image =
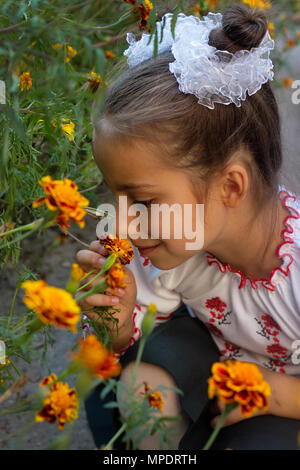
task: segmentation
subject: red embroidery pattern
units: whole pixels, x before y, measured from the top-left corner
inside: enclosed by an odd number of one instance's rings
[[[255,319],[261,328],[257,333],[265,338],[266,340],[272,342],[266,346],[266,351],[271,357],[264,365],[272,370],[277,371],[284,373],[286,372],[284,367],[291,356],[291,352],[289,355],[288,349],[282,346],[278,337],[281,331],[281,329],[277,322],[273,319],[271,315],[266,313],[262,315],[260,319],[255,318]]]
[[[233,312],[224,310],[228,305],[219,298],[221,297],[212,297],[214,298],[206,299],[205,304],[206,308],[210,309],[210,316],[209,321],[205,323],[207,327],[211,332],[211,333],[224,340],[225,349],[220,350],[220,353],[230,359],[243,356],[240,353],[240,348],[237,346],[224,339],[223,331],[217,326],[229,325],[232,323],[228,319],[229,315]]]
[[[210,314],[209,323],[211,323],[221,325],[227,324],[228,325],[232,323],[226,318],[233,312],[229,311],[223,313],[227,304],[220,299],[220,297],[214,297],[210,299],[207,299],[205,304],[206,308],[210,309]]]
[[[261,282],[263,287],[269,290],[274,291],[277,287],[271,282],[275,272],[280,271],[287,277],[290,271],[290,267],[294,260],[293,256],[288,253],[280,253],[282,247],[287,244],[293,244],[294,242],[293,238],[289,237],[288,234],[293,234],[294,232],[293,227],[288,222],[289,219],[300,219],[300,214],[296,209],[287,204],[286,200],[289,198],[296,202],[296,197],[291,195],[285,190],[281,190],[278,195],[278,197],[285,196],[281,201],[283,206],[293,212],[285,218],[284,223],[286,228],[282,230],[281,235],[284,240],[278,247],[276,251],[276,256],[282,260],[285,256],[290,260],[284,269],[282,266],[274,268],[271,273],[269,279],[258,278],[253,280],[249,276],[245,276],[240,270],[233,270],[228,263],[223,263],[216,258],[212,253],[208,252],[206,259],[209,266],[213,264],[217,265],[221,273],[226,273],[228,271],[239,274],[241,278],[239,289],[245,286],[248,280],[254,290],[258,288],[257,282]]]
[[[140,254],[140,256],[144,259],[143,264],[143,266],[146,266],[150,264],[150,259],[144,255]]]

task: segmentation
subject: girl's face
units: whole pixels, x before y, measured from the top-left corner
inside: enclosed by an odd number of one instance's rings
[[[171,167],[154,146],[147,146],[147,142],[138,139],[132,140],[131,144],[126,146],[112,137],[102,132],[101,138],[93,142],[93,151],[96,162],[107,184],[114,194],[116,201],[116,234],[119,235],[119,217],[120,205],[119,196],[126,196],[128,209],[133,203],[141,203],[145,205],[146,216],[148,223],[146,227],[137,224],[134,231],[131,222],[139,216],[139,211],[132,215],[126,214],[129,231],[127,235],[132,244],[141,249],[155,246],[154,250],[141,252],[150,258],[152,264],[158,268],[164,270],[171,269],[183,263],[202,249],[206,249],[218,236],[221,232],[224,221],[224,212],[221,205],[217,200],[217,193],[211,193],[209,207],[204,204],[204,241],[203,246],[200,242],[199,230],[203,230],[203,222],[196,215],[196,204],[202,203],[195,193],[195,188],[192,184],[190,177],[181,169]],[[184,222],[185,204],[188,204],[192,215],[187,217],[187,225],[182,222],[174,226],[174,216],[168,217],[168,210],[164,213],[169,224],[163,221],[162,211],[155,218],[152,204],[166,204],[165,209],[176,204]],[[197,230],[198,248],[186,249],[186,244],[195,242],[196,238],[192,239],[192,233]],[[153,236],[153,228],[151,231],[151,220],[157,231],[157,236]],[[169,227],[171,232],[163,234],[162,227]],[[142,238],[142,233],[146,234],[147,238]]]

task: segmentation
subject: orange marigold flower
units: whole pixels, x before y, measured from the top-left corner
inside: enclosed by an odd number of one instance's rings
[[[144,388],[145,392],[140,392],[140,394],[144,394],[147,395],[147,399],[150,406],[153,407],[157,408],[161,413],[162,411],[162,406],[165,402],[163,401],[161,392],[159,391],[153,391],[145,381],[144,383]]]
[[[212,376],[208,380],[208,395],[210,399],[217,394],[222,402],[227,403],[237,402],[240,406],[241,414],[246,417],[250,417],[257,409],[266,410],[269,404],[267,397],[271,395],[270,385],[265,381],[259,369],[255,364],[237,361],[233,362],[229,360],[225,363],[219,362],[214,363],[212,367]]]
[[[69,293],[62,289],[47,285],[44,280],[32,281],[29,280],[22,283],[21,286],[25,291],[26,295],[23,300],[29,309],[34,310],[35,312],[43,323],[50,324],[63,328],[69,329],[73,332],[78,332],[75,326],[80,319],[80,308],[76,302]]]
[[[32,203],[34,208],[44,203],[46,204],[49,210],[58,210],[59,213],[56,219],[57,223],[62,227],[65,233],[67,233],[66,227],[70,227],[68,221],[71,220],[75,221],[81,228],[84,227],[85,223],[83,219],[86,213],[86,211],[82,208],[89,205],[89,201],[77,191],[77,185],[72,181],[66,178],[63,180],[54,180],[49,176],[44,176],[39,182],[46,194],[46,196],[38,199]]]
[[[137,8],[133,8],[133,12],[140,21],[139,24],[140,29],[146,29],[147,25],[147,22],[152,9],[153,9],[153,5],[149,0],[145,0],[145,6],[142,2]],[[122,0],[126,3],[128,3],[134,6],[135,6],[137,0]],[[151,32],[151,26],[148,30],[148,32]]]
[[[274,23],[270,22],[268,24],[268,28],[271,38],[274,39],[275,37],[275,28]]]
[[[50,388],[47,396],[43,399],[43,408],[37,412],[35,417],[37,422],[46,421],[53,424],[57,419],[58,423],[58,430],[62,430],[66,422],[72,423],[71,422],[78,417],[79,401],[76,392],[74,388],[70,389],[68,383],[58,382],[52,384],[57,378],[55,374],[44,378],[40,384],[40,386],[49,386]]]
[[[290,77],[286,77],[283,81],[283,83],[286,88],[290,88],[293,82],[293,79]]]
[[[106,280],[108,284],[112,289],[113,294],[115,292],[117,288],[121,288],[126,287],[126,283],[124,281],[125,273],[120,263],[116,262],[108,271],[106,275]]]
[[[291,38],[290,37],[287,41],[286,46],[289,48],[293,48],[296,44],[295,40]]]
[[[134,257],[134,253],[131,245],[128,239],[120,239],[119,237],[108,234],[105,239],[99,238],[100,244],[104,245],[104,246],[110,254],[114,253],[120,262],[122,264],[126,264],[130,262]]]
[[[28,91],[32,86],[32,79],[30,73],[31,72],[23,72],[19,77],[20,81],[19,82],[19,86],[21,86],[21,91],[22,91],[26,88]]]
[[[109,350],[97,339],[96,335],[92,334],[86,337],[85,339],[79,338],[79,351],[73,355],[73,360],[80,363],[94,375],[94,376],[99,377],[105,380],[111,377],[119,375],[121,371],[121,366],[117,354]]]
[[[116,57],[116,54],[115,54],[108,50],[106,50],[105,53],[106,58],[108,58],[108,59]]]

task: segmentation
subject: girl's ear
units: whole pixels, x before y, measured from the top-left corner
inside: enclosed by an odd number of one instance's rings
[[[242,164],[234,164],[227,168],[223,174],[221,184],[221,197],[224,204],[228,207],[234,208],[238,206],[245,197],[246,197],[249,185],[249,179],[247,171]]]

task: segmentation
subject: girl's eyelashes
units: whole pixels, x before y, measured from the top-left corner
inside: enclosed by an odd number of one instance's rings
[[[143,201],[139,200],[135,200],[131,203],[136,204],[137,204],[137,203],[145,205],[147,207],[149,207],[154,200],[155,199],[151,199],[149,200],[145,200]]]

